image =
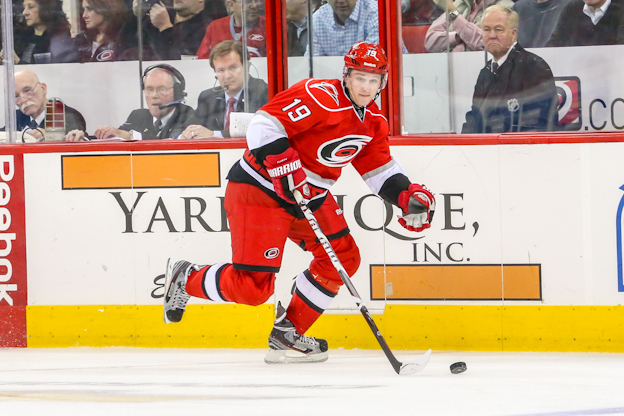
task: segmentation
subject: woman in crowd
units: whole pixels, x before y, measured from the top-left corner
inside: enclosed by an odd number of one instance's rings
[[[73,62],[77,61],[77,53],[70,35],[70,25],[62,8],[62,0],[25,0],[23,3],[24,9],[22,13],[27,27],[23,32],[16,33],[15,40],[15,64],[52,63]]]
[[[82,0],[82,5],[83,11],[82,16],[86,29],[76,37],[75,41],[79,54],[79,58],[81,62],[97,62],[119,60],[124,59],[124,51],[125,49],[120,32],[127,20],[128,14],[123,0]]]

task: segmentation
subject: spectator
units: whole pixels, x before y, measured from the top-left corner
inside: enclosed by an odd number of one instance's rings
[[[444,11],[436,5],[436,3],[430,0],[402,0],[402,25],[429,25],[433,19],[434,20],[440,16]]]
[[[606,0],[570,0],[564,7],[551,37],[546,46],[550,47],[565,46],[580,46],[624,44],[624,5],[618,1]]]
[[[47,94],[47,85],[41,82],[36,74],[29,70],[24,70],[15,73],[14,80],[15,80],[16,104],[19,109],[16,110],[17,126],[17,130],[23,132],[28,133],[36,139],[41,140],[45,138],[46,118],[47,111],[46,104],[48,103]],[[68,106],[64,106],[64,112],[65,132],[76,129],[86,131],[86,124],[82,115],[76,110]]]
[[[569,0],[519,0],[514,4],[513,9],[519,14],[518,42],[527,48],[544,47],[551,37],[560,15],[563,9]]]
[[[378,5],[377,0],[328,0],[328,3],[321,6],[313,16],[313,56],[332,56],[345,55],[357,41],[364,41],[375,44],[379,44],[379,28]],[[309,55],[309,50],[305,53]]]
[[[220,0],[173,0],[173,10],[167,8],[165,4],[161,2],[154,3],[147,13],[143,23],[144,33],[144,43],[150,47],[153,59],[164,60],[179,60],[183,56],[195,56],[209,24],[220,18],[227,17],[227,12],[224,3]],[[133,7],[134,12],[138,17],[140,0],[134,0]]]
[[[148,67],[144,72],[142,81],[144,93],[148,108],[133,110],[126,121],[119,129],[109,126],[98,127],[95,133],[95,139],[103,140],[117,137],[126,140],[148,140],[170,138],[173,130],[181,127],[193,113],[193,109],[182,103],[185,95],[185,80],[181,73],[171,66],[166,64],[159,64]],[[70,132],[67,136],[67,141],[78,141],[85,140],[85,131],[76,130]]]
[[[127,19],[127,11],[122,0],[82,0],[83,16],[86,30],[75,37],[75,43],[79,53],[79,58],[81,62],[97,62],[119,60],[123,59],[123,54],[125,50],[125,45],[119,34]]]
[[[211,23],[205,31],[205,35],[197,52],[198,59],[209,59],[212,49],[221,42],[227,40],[232,40],[241,41],[242,33],[242,0],[226,0],[227,9],[232,11],[232,15],[217,20]],[[246,6],[245,15],[247,30],[247,46],[248,52],[251,56],[256,57],[266,56],[266,21],[264,16],[260,15],[260,11],[263,7],[264,0],[246,0]]]
[[[304,56],[308,43],[308,11],[307,0],[286,0],[287,28],[287,38],[288,56]]]
[[[428,52],[445,52],[449,50],[453,52],[483,50],[482,32],[479,26],[483,17],[484,0],[477,0],[473,2],[468,0],[446,0],[445,8],[448,8],[449,30],[447,37],[447,12],[439,16],[432,24],[428,30],[425,39],[425,47]],[[492,4],[499,4],[511,8],[514,3],[510,0],[497,0]]]
[[[184,129],[180,130],[182,139],[187,139],[207,137],[230,137],[229,130],[229,113],[234,112],[244,112],[244,90],[243,48],[242,43],[232,40],[222,42],[213,48],[210,57],[210,65],[215,71],[220,88],[212,88],[204,91],[199,95],[196,113],[185,123]],[[262,106],[268,102],[268,85],[262,80],[249,76],[247,80],[249,91],[249,112],[254,113]],[[172,137],[177,137],[175,131]]]
[[[483,29],[483,42],[486,49],[493,57],[480,72],[475,88],[471,112],[466,113],[466,122],[463,126],[462,133],[496,133],[530,131],[547,131],[554,130],[558,122],[557,108],[558,98],[553,75],[549,66],[542,58],[525,50],[516,42],[518,22],[518,15],[514,10],[495,4],[485,10],[482,23]]]
[[[24,0],[24,8],[22,13],[27,27],[24,31],[16,31],[14,40],[15,44],[15,64],[50,63],[75,62],[77,58],[77,52],[73,44],[70,32],[70,25],[65,14],[62,9],[62,2],[58,0]]]

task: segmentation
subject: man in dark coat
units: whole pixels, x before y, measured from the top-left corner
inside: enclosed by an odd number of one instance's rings
[[[229,125],[229,115],[233,112],[245,112],[244,94],[245,80],[243,65],[243,49],[241,41],[227,40],[221,42],[212,49],[210,56],[210,65],[215,71],[220,88],[213,88],[203,91],[199,96],[197,109],[192,117],[186,123],[183,129],[179,131],[181,139],[189,139],[211,137],[230,138]],[[268,85],[262,80],[248,76],[247,83],[249,102],[247,113],[254,113],[261,107],[268,102]],[[176,131],[172,136],[176,138]]]
[[[98,127],[92,139],[104,140],[117,138],[123,140],[149,140],[171,138],[173,130],[178,129],[195,113],[192,108],[182,103],[184,96],[184,80],[181,74],[168,64],[159,64],[147,68],[144,73],[143,82],[143,90],[148,108],[133,110],[124,124],[117,128],[106,126]],[[67,136],[67,141],[76,141],[85,140],[85,131],[72,131]]]
[[[550,39],[545,46],[549,47],[570,46],[582,46],[605,45],[624,44],[624,4],[619,0],[614,1],[600,0],[570,0],[562,11]]]
[[[156,60],[178,60],[185,56],[195,56],[209,24],[215,20],[227,16],[227,11],[223,0],[175,0],[171,10],[163,5],[166,3],[154,2],[143,22],[145,36],[144,44],[150,46],[152,58]]]
[[[466,120],[461,133],[495,133],[537,131],[551,131],[556,129],[558,122],[557,106],[558,98],[553,75],[549,66],[542,58],[525,50],[516,41],[518,17],[517,13],[506,7],[495,5],[485,9],[483,21],[483,39],[486,49],[493,57],[480,72],[475,89],[471,111],[466,114]]]
[[[36,74],[29,70],[24,70],[15,73],[16,104],[19,108],[16,112],[16,116],[18,136],[17,140],[21,142],[20,132],[24,132],[29,134],[37,140],[42,140],[53,131],[53,128],[59,128],[58,132],[61,136],[54,139],[47,137],[48,140],[61,140],[67,131],[74,129],[86,130],[86,124],[84,118],[77,110],[65,105],[59,99],[48,100],[47,95],[47,85],[41,82]],[[52,125],[51,121],[54,117],[48,117],[48,125],[46,125],[46,115],[53,112],[58,114],[63,112],[64,116],[64,125]],[[47,104],[55,103],[51,105]]]

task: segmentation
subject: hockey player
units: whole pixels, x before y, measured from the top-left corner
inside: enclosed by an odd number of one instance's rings
[[[180,321],[190,296],[221,302],[261,305],[273,294],[275,275],[281,267],[283,250],[287,237],[314,256],[309,268],[296,276],[294,293],[287,310],[278,305],[274,327],[269,336],[269,352],[265,358],[266,363],[294,362],[318,362],[327,360],[327,341],[303,335],[330,304],[343,283],[294,199],[293,191],[298,190],[312,211],[350,277],[355,273],[360,263],[360,254],[337,203],[329,190],[341,174],[341,169],[351,162],[374,193],[402,209],[401,225],[412,232],[429,228],[435,209],[435,198],[427,188],[410,182],[403,170],[389,153],[389,125],[374,101],[387,83],[388,63],[384,50],[378,45],[358,41],[346,55],[342,80],[307,79],[278,94],[254,115],[247,134],[247,148],[242,158],[230,169],[225,197],[225,209],[230,224],[233,253],[232,263],[218,263],[202,266],[185,261],[168,261],[165,286],[164,319],[166,323]]]

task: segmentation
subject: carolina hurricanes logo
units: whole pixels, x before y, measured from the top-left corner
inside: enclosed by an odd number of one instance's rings
[[[264,36],[260,34],[250,34],[249,36],[248,34],[248,39],[254,41],[260,41],[264,40]]]
[[[279,248],[271,248],[267,250],[266,250],[264,254],[265,258],[269,259],[273,259],[278,257],[280,252]]]
[[[308,87],[318,89],[328,94],[335,102],[337,106],[339,104],[338,97],[338,92],[335,86],[329,83],[325,82],[320,82],[318,83],[312,84]]]
[[[349,135],[326,142],[318,149],[317,156],[317,161],[322,164],[329,167],[343,167],[350,163],[353,158],[372,140],[372,137],[361,135]]]
[[[105,50],[96,56],[96,60],[100,62],[104,61],[108,61],[113,59],[114,57],[114,51],[112,50]]]

